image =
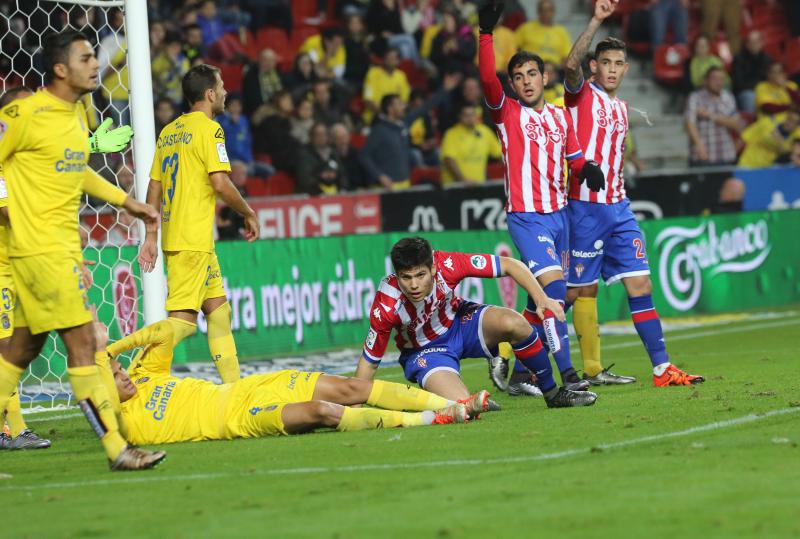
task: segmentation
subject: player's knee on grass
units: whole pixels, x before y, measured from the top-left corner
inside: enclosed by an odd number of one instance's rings
[[[624,278],[623,281],[628,297],[636,297],[650,295],[652,294],[652,282],[649,276],[644,275],[642,276],[637,276]]]

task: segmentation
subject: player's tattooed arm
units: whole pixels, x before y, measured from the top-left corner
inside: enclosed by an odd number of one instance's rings
[[[558,320],[565,321],[565,314],[561,305],[559,302],[547,296],[540,284],[526,265],[522,262],[513,258],[500,256],[500,264],[501,276],[508,276],[515,280],[529,295],[535,303],[537,307],[537,315],[544,318],[544,310],[549,310],[553,312]]]
[[[595,7],[595,12],[587,27],[574,44],[565,62],[565,86],[568,91],[577,91],[581,86],[584,80],[582,69],[582,63],[588,52],[593,39],[604,20],[614,12],[619,0],[597,0]]]
[[[354,378],[368,380],[372,381],[375,377],[375,375],[379,364],[374,364],[367,361],[362,357],[359,360],[356,371],[355,370]]]

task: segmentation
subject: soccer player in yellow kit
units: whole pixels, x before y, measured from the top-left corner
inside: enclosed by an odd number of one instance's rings
[[[0,354],[5,354],[13,332],[16,291],[13,282],[8,254],[8,213],[7,190],[1,167],[0,168]],[[0,425],[4,413],[9,429],[8,434],[0,432],[0,449],[42,449],[51,447],[50,441],[42,438],[28,428],[22,415],[19,393],[15,391],[11,396],[5,411],[0,410]],[[128,125],[109,131],[111,120],[106,120],[88,140],[92,153],[106,153],[120,151],[128,145],[133,133]],[[23,99],[34,94],[33,90],[24,86],[9,88],[0,98],[0,110],[18,99]],[[85,286],[90,287],[92,283],[84,279]]]
[[[218,69],[204,63],[190,69],[181,81],[184,97],[191,106],[190,112],[182,115],[162,129],[157,141],[147,196],[148,203],[162,210],[162,244],[167,274],[168,297],[166,301],[167,319],[173,326],[176,344],[195,332],[198,313],[202,308],[208,323],[208,344],[213,359],[224,383],[234,382],[240,376],[237,352],[231,329],[231,312],[222,283],[221,271],[214,248],[213,229],[217,196],[245,219],[245,238],[252,242],[259,237],[259,225],[255,214],[228,177],[231,170],[222,127],[212,119],[224,111],[226,91]],[[152,271],[157,255],[157,230],[148,231],[140,252],[139,261],[143,271]]]
[[[157,226],[157,213],[153,208],[135,200],[97,175],[87,164],[90,148],[81,97],[95,89],[98,83],[98,62],[85,35],[74,29],[46,35],[42,55],[47,81],[46,87],[32,96],[11,104],[0,110],[0,164],[3,168],[8,189],[10,229],[8,254],[17,295],[14,330],[6,357],[0,357],[0,409],[4,409],[24,370],[41,350],[50,331],[57,330],[67,350],[68,373],[75,398],[103,445],[113,470],[144,469],[158,464],[166,455],[162,452],[151,452],[128,446],[121,434],[108,383],[94,361],[95,348],[93,326],[85,286],[81,280],[82,263],[78,216],[82,191],[123,208],[144,220],[149,228]]]
[[[150,444],[257,437],[303,433],[326,426],[342,431],[455,423],[464,423],[469,415],[481,411],[481,400],[474,399],[465,405],[410,386],[377,380],[370,381],[292,370],[248,376],[233,383],[219,385],[199,379],[173,377],[170,372],[176,338],[173,324],[164,319],[107,346],[109,359],[134,348],[141,347],[127,372],[114,360],[112,365],[130,443]],[[98,346],[102,347],[107,335],[104,325],[96,324]],[[359,404],[367,404],[384,409],[350,407]]]

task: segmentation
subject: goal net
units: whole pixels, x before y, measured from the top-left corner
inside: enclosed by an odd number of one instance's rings
[[[42,39],[50,32],[62,30],[69,27],[83,31],[94,47],[100,63],[100,88],[85,98],[88,125],[92,131],[106,118],[113,119],[115,126],[131,121],[131,109],[129,105],[128,56],[123,1],[81,0],[62,2],[46,0],[10,0],[0,4],[0,34],[2,41],[0,52],[0,77],[3,91],[22,85],[35,90],[44,84],[41,56]],[[141,326],[143,318],[142,283],[135,260],[140,233],[139,224],[123,211],[84,195],[80,217],[83,255],[92,274],[94,283],[89,292],[91,303],[97,307],[99,319],[108,326],[111,339],[115,340]],[[63,345],[53,332],[42,352],[23,376],[20,394],[23,410],[48,410],[73,404],[66,369],[66,354]],[[132,152],[129,148],[123,153],[91,155],[90,166],[110,182],[135,196]]]

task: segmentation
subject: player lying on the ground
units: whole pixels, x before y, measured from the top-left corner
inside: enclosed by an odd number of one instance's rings
[[[520,314],[510,309],[473,303],[456,296],[455,287],[466,277],[496,278],[510,275],[536,302],[538,314],[543,318],[549,316],[564,321],[564,314],[561,305],[546,295],[532,274],[522,262],[511,258],[484,254],[467,254],[455,252],[433,251],[430,243],[421,237],[403,238],[393,246],[390,256],[395,272],[382,280],[370,311],[370,327],[356,372],[356,378],[372,379],[387,349],[392,330],[396,330],[395,339],[406,378],[427,390],[453,400],[467,399],[470,393],[460,377],[460,359],[497,356],[498,343],[510,341],[517,359],[536,375],[538,384],[549,407],[568,407],[594,404],[597,396],[593,393],[573,391],[556,385],[549,359],[535,328]],[[486,399],[484,410],[497,405]]]
[[[128,442],[139,444],[152,444],[257,437],[303,433],[326,427],[342,431],[455,423],[464,423],[470,414],[478,413],[485,395],[478,393],[467,404],[458,403],[410,386],[377,380],[368,381],[310,372],[290,370],[248,376],[231,383],[221,385],[198,379],[173,377],[170,371],[176,337],[171,322],[164,320],[140,330],[106,347],[107,353],[112,358],[123,352],[139,347],[144,347],[133,359],[127,373],[116,360],[111,362],[120,399]],[[96,323],[96,337],[99,347],[105,346],[108,336],[105,326]],[[352,408],[361,404],[368,404],[379,408]]]

